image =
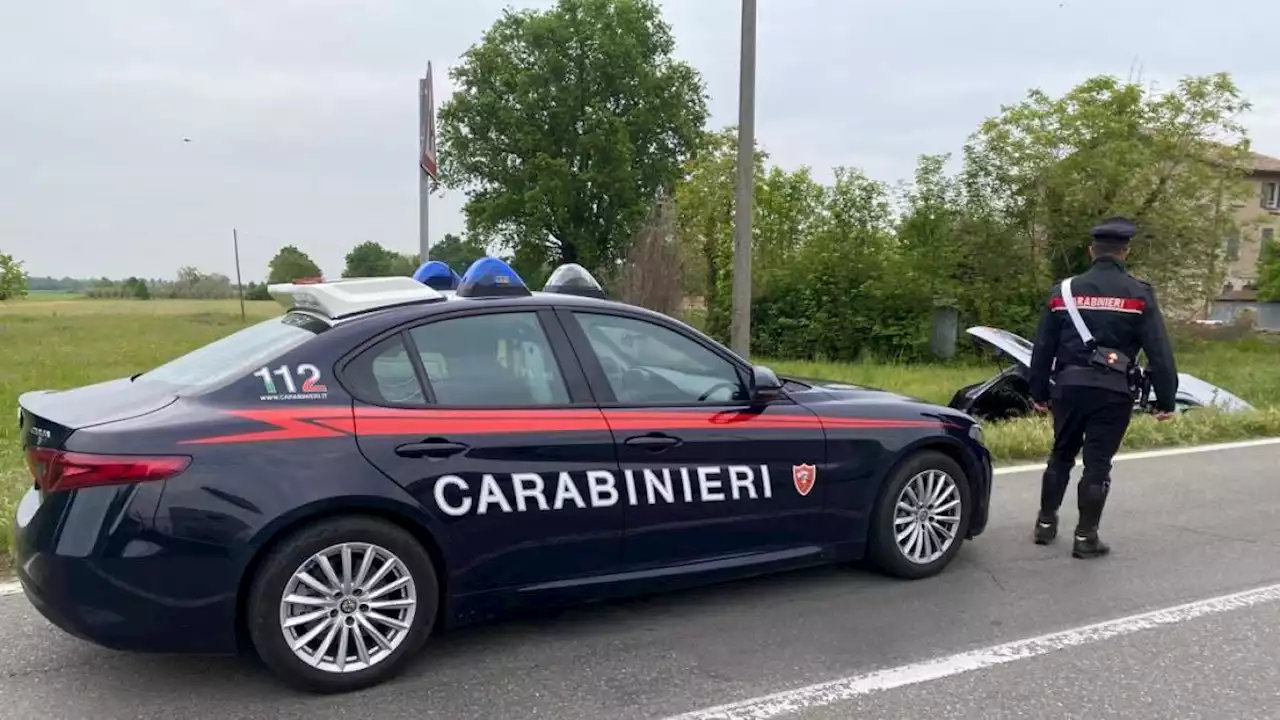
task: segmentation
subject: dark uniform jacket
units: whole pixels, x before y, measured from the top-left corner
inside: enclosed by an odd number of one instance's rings
[[[1094,262],[1090,269],[1072,280],[1071,289],[1081,316],[1098,346],[1119,350],[1135,360],[1140,350],[1145,352],[1158,411],[1174,411],[1178,380],[1175,361],[1152,285],[1131,276],[1118,260],[1103,257]],[[1128,393],[1128,383],[1123,374],[1091,365],[1092,352],[1076,331],[1062,297],[1060,284],[1056,284],[1051,292],[1035,338],[1030,373],[1031,396],[1035,402],[1044,403],[1050,399],[1050,377],[1057,392],[1071,386],[1087,386],[1108,388]]]

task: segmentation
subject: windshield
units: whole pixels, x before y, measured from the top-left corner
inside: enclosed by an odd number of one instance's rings
[[[197,349],[140,375],[134,381],[166,385],[178,394],[191,394],[216,387],[230,379],[247,373],[271,359],[301,344],[330,326],[324,321],[301,313],[289,313],[253,325]]]

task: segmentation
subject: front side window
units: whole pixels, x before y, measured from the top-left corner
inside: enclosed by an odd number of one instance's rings
[[[418,352],[437,403],[443,405],[490,407],[569,404],[569,394],[547,337],[535,312],[513,312],[467,316],[435,322],[412,329],[410,334]]]
[[[651,322],[610,315],[575,312],[575,316],[599,360],[617,400],[625,404],[670,404],[742,402],[748,395],[735,365],[702,345],[674,331]]]

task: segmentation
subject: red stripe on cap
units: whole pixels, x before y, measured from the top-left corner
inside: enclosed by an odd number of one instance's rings
[[[1127,298],[1107,296],[1077,296],[1075,301],[1079,310],[1098,310],[1131,313],[1141,313],[1145,311],[1145,300],[1138,298]],[[1055,311],[1067,309],[1063,297],[1053,297],[1050,301],[1050,308]]]

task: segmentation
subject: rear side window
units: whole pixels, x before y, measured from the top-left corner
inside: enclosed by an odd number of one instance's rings
[[[535,312],[510,312],[468,316],[431,323],[410,330],[437,403],[443,405],[490,407],[568,404],[569,394],[549,341]]]
[[[270,360],[298,346],[330,327],[325,321],[300,313],[289,313],[251,326],[199,348],[138,376],[134,381],[166,386],[176,394],[193,394],[214,388],[229,380],[242,376],[260,367]]]
[[[405,332],[390,336],[360,353],[343,371],[344,382],[356,398],[377,404],[419,405],[434,401],[437,405],[471,407],[510,407],[569,404],[570,400],[568,389],[536,312],[511,312],[458,317],[429,323],[408,330],[409,342],[404,341]],[[409,352],[416,352],[434,397],[426,399]]]
[[[362,400],[379,404],[424,404],[426,399],[401,334],[396,334],[379,342],[359,355],[344,371],[344,378],[354,396]]]

